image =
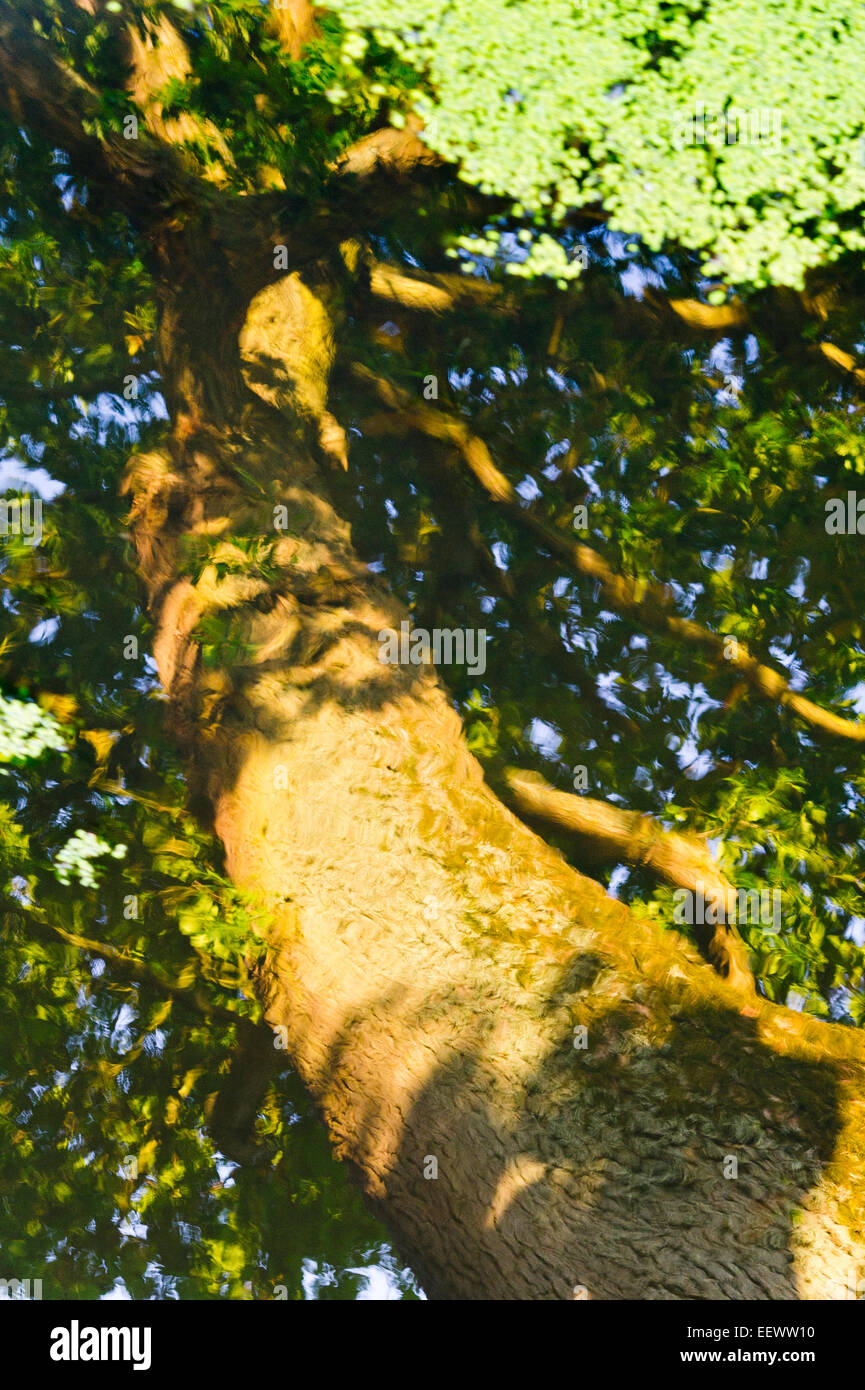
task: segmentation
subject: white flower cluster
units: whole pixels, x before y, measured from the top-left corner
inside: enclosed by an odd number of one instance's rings
[[[57,854],[55,862],[55,873],[60,882],[68,884],[73,876],[77,877],[83,886],[89,888],[97,886],[92,860],[108,853],[114,859],[125,858],[127,846],[119,844],[114,847],[90,831],[77,830],[70,839]]]
[[[46,750],[62,750],[68,745],[61,726],[56,719],[33,702],[0,697],[0,762],[38,759]]]

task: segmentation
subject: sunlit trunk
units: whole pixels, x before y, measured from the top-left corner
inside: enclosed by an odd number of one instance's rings
[[[190,749],[194,798],[211,812],[234,881],[254,893],[271,913],[275,954],[266,1012],[319,1106],[337,1152],[349,1162],[429,1296],[443,1298],[844,1298],[865,1273],[865,1140],[862,1036],[759,1003],[750,1008],[672,935],[638,918],[569,866],[493,797],[464,742],[456,714],[429,667],[381,663],[378,633],[408,616],[352,552],[349,532],[328,501],[326,468],[313,462],[303,426],[254,397],[241,382],[233,304],[220,333],[214,287],[201,327],[185,319],[205,292],[192,286],[164,291],[162,353],[174,434],[167,453],[133,459],[129,479],[142,572],[157,623],[155,652],[175,729]],[[286,368],[274,337],[273,380]],[[259,379],[269,353],[259,337]],[[244,342],[256,347],[255,315]]]

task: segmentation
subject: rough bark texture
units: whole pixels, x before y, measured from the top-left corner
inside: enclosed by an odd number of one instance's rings
[[[67,68],[9,3],[0,3],[0,101],[14,118],[68,150],[79,174],[97,183],[149,239],[160,301],[160,363],[173,429],[165,451],[133,458],[126,483],[143,577],[158,630],[154,649],[173,726],[189,748],[196,796],[221,834],[231,875],[259,896],[273,916],[274,968],[264,986],[270,1023],[286,1027],[291,1059],[319,1104],[337,1151],[351,1164],[428,1293],[433,1297],[569,1299],[577,1288],[596,1298],[843,1298],[865,1274],[865,1038],[740,996],[678,942],[609,899],[494,799],[466,747],[447,697],[430,670],[379,665],[376,633],[406,616],[353,553],[347,528],[328,502],[327,470],[343,460],[343,439],[325,404],[321,371],[330,354],[327,314],[314,309],[299,282],[273,287],[272,243],[286,242],[296,269],[373,223],[396,178],[435,171],[413,125],[364,138],[341,159],[322,207],[283,194],[223,201],[176,141],[184,135],[150,99],[162,69],[153,30],[134,47],[132,77],[146,120],[137,142],[91,131],[100,96]],[[585,548],[572,548],[576,566],[680,641],[708,642],[701,629],[647,609]],[[755,687],[833,734],[862,738],[862,730],[787,694],[780,677],[744,655],[739,662]],[[293,0],[276,22],[292,54],[312,31],[311,7]],[[462,457],[496,496],[499,475],[475,439],[460,437]],[[371,291],[405,301],[406,285],[371,273]],[[423,428],[452,437],[455,423],[423,412]],[[274,531],[274,506],[288,508],[289,530]],[[556,550],[562,540],[535,527],[538,541]]]
[[[457,717],[430,669],[379,664],[377,634],[406,615],[353,553],[347,528],[328,502],[324,456],[292,410],[322,398],[297,388],[302,365],[280,357],[293,341],[314,361],[317,314],[306,314],[304,293],[267,290],[253,302],[242,332],[249,388],[242,379],[233,300],[217,336],[213,280],[178,283],[165,274],[161,355],[175,431],[167,453],[133,458],[128,480],[142,569],[158,624],[155,653],[176,729],[189,744],[201,803],[210,805],[234,880],[259,895],[272,914],[275,964],[267,985],[268,1022],[286,1027],[290,1058],[318,1103],[338,1154],[350,1163],[430,1297],[463,1299],[676,1298],[843,1298],[865,1271],[865,1039],[756,1001],[750,1006],[672,935],[638,919],[575,870],[494,798],[463,741]],[[196,643],[203,630],[217,658],[204,666]],[[273,531],[275,505],[288,507],[289,531]],[[166,245],[162,265],[195,265]],[[244,549],[219,538],[249,537]]]

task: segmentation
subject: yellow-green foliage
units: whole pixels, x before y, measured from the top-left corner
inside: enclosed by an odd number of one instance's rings
[[[799,285],[807,267],[865,245],[860,227],[865,188],[861,75],[865,53],[865,10],[852,0],[711,0],[710,4],[614,0],[425,0],[336,0],[332,7],[350,26],[368,26],[424,76],[424,96],[414,104],[427,123],[425,137],[440,153],[460,163],[464,177],[487,192],[510,196],[528,212],[556,224],[569,209],[601,202],[613,226],[638,235],[655,251],[668,239],[700,251],[729,281]],[[780,138],[714,146],[681,143],[682,122],[692,118],[698,101],[710,116],[735,108],[779,112]]]

